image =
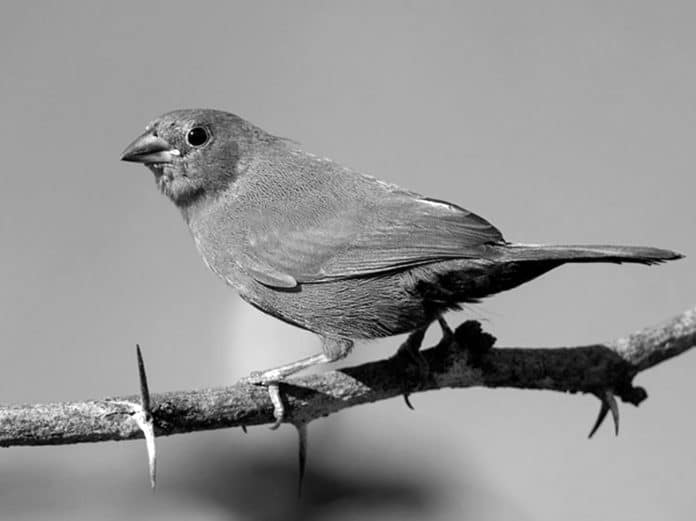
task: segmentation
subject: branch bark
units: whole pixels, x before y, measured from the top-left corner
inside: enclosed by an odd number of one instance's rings
[[[477,322],[464,322],[450,339],[422,352],[430,368],[428,380],[420,384],[417,392],[446,388],[485,387],[503,387],[594,394],[602,400],[601,419],[610,410],[614,413],[616,406],[614,396],[637,406],[648,394],[632,383],[636,374],[696,346],[696,307],[657,327],[646,329],[624,338],[603,344],[564,348],[491,348],[495,339],[481,330]],[[80,402],[0,406],[0,446],[27,445],[49,445],[143,438],[143,401],[139,395]],[[396,357],[323,374],[292,378],[282,385],[288,422],[299,425],[353,406],[379,401],[403,394],[405,375],[410,374],[404,360]],[[274,423],[273,406],[265,389],[242,381],[226,388],[171,392],[152,395],[144,413],[158,436],[212,429]]]

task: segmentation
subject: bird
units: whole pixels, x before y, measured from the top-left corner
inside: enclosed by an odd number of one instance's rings
[[[428,197],[343,166],[331,160],[306,152],[294,141],[274,135],[236,115],[213,109],[180,109],[156,117],[122,153],[121,160],[143,164],[153,173],[157,187],[177,206],[206,265],[254,307],[281,320],[319,335],[322,349],[318,354],[253,374],[255,382],[268,387],[275,409],[276,427],[285,416],[277,384],[297,371],[346,358],[357,341],[409,333],[399,350],[417,356],[425,331],[433,322],[439,322],[445,337],[452,333],[443,316],[448,312],[516,287],[566,263],[633,263],[649,265],[682,258],[678,252],[650,247],[603,245],[546,245],[509,242],[495,226],[482,217],[454,203]]]

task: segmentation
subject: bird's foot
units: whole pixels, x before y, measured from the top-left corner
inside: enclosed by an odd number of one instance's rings
[[[275,431],[285,419],[285,414],[286,410],[284,402],[281,395],[281,386],[287,377],[314,365],[333,361],[334,359],[323,353],[321,353],[282,366],[263,371],[254,371],[244,380],[249,384],[266,387],[268,391],[270,400],[273,406],[273,414],[275,421],[270,428]]]
[[[276,430],[284,420],[285,416],[285,406],[281,394],[280,388],[283,376],[276,370],[271,370],[267,371],[253,371],[245,380],[247,383],[258,386],[266,387],[271,402],[273,406],[273,416],[275,420],[270,427],[271,430]]]
[[[353,342],[349,339],[323,337],[322,353],[315,355],[269,370],[252,372],[249,377],[245,379],[247,383],[266,387],[268,391],[270,400],[273,406],[273,414],[275,421],[270,428],[276,430],[286,418],[286,409],[280,388],[286,378],[291,375],[317,364],[328,363],[344,358],[352,348]],[[307,449],[307,424],[303,422],[293,422],[298,432],[299,440],[299,475],[298,494],[301,493],[302,483],[305,472]]]
[[[421,344],[425,333],[425,329],[421,329],[413,332],[399,348],[393,358],[403,366],[402,373],[402,392],[405,403],[412,411],[414,408],[410,401],[409,396],[412,392],[421,388],[429,381],[430,373],[429,365],[426,359],[420,351]]]

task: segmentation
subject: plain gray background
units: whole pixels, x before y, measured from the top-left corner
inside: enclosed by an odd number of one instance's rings
[[[205,269],[175,208],[158,193],[146,168],[118,162],[120,152],[157,114],[176,108],[203,106],[233,111],[272,132],[302,142],[306,149],[436,198],[451,200],[492,220],[511,241],[645,244],[677,249],[688,258],[659,267],[568,266],[449,318],[453,325],[469,317],[481,319],[502,345],[571,345],[611,339],[659,322],[695,304],[695,260],[696,12],[690,2],[226,2],[187,2],[5,2],[0,10],[0,149],[2,153],[0,196],[0,400],[7,403],[72,400],[136,392],[135,342],[142,344],[153,391],[225,385],[251,372],[316,352],[318,340],[249,307]],[[431,519],[499,520],[692,519],[696,505],[696,421],[693,414],[695,355],[689,352],[638,377],[651,396],[639,409],[622,406],[622,433],[617,440],[606,425],[591,442],[585,438],[600,405],[591,397],[503,390],[444,391],[413,396],[414,413],[399,399],[349,410],[310,425],[309,469],[303,501],[295,502],[295,434],[291,428],[218,431],[159,439],[159,488],[154,496],[148,486],[142,441],[45,448],[11,448],[0,451],[0,518],[5,519]],[[347,364],[390,356],[401,339],[359,345]]]

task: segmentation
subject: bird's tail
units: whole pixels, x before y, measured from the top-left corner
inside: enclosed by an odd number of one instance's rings
[[[617,263],[636,263],[648,265],[658,264],[667,261],[680,259],[684,256],[673,251],[649,247],[599,245],[542,245],[510,243],[501,248],[501,256],[504,261],[513,262],[538,261],[557,261],[561,263],[571,262],[576,263],[608,262]]]

